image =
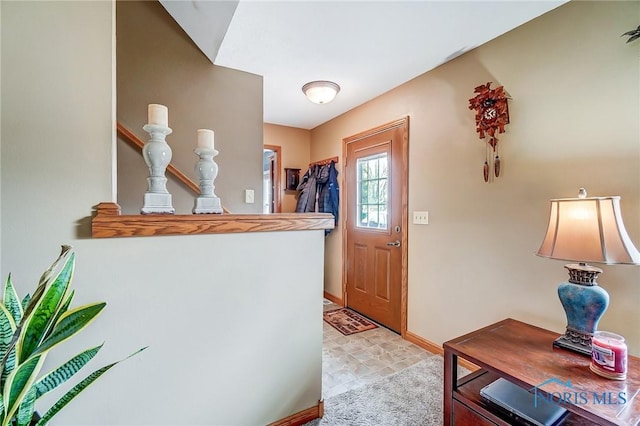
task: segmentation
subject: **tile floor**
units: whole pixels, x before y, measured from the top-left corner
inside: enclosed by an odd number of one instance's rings
[[[383,327],[354,334],[346,337],[323,320],[323,364],[322,391],[324,399],[364,385],[401,370],[433,355],[433,354],[403,339],[397,334]],[[325,299],[324,304],[324,311],[341,308],[339,306]]]

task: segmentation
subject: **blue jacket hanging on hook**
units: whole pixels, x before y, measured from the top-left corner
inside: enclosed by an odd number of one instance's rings
[[[338,222],[339,202],[339,196],[338,173],[335,167],[335,162],[331,161],[328,165],[312,165],[303,177],[298,187],[300,191],[296,208],[296,212],[317,212],[330,213],[334,215],[334,222],[336,226]],[[329,234],[332,230],[325,230],[325,235]]]
[[[338,174],[337,170],[335,166],[335,162],[331,161],[328,165],[323,166],[323,170],[318,180],[319,193],[318,204],[320,212],[330,213],[334,215],[334,223],[336,227],[338,223],[339,205],[339,187],[337,178]],[[325,230],[325,235],[327,235],[333,230],[331,229]]]

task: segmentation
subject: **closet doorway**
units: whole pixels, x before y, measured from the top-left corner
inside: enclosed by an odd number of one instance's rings
[[[403,336],[406,331],[407,313],[407,238],[408,216],[407,206],[408,194],[408,133],[409,117],[343,139],[343,156],[346,160],[345,175],[345,206],[343,242],[343,255],[344,261],[343,282],[344,301],[346,305]]]
[[[281,156],[281,147],[273,145],[263,145],[263,213],[277,213],[281,212],[281,174],[280,170]]]

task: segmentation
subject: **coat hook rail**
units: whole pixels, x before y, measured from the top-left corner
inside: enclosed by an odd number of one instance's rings
[[[333,157],[310,163],[309,166],[310,167],[314,165],[324,165],[328,164],[332,162],[337,163],[339,162],[339,157],[335,156],[336,157]]]

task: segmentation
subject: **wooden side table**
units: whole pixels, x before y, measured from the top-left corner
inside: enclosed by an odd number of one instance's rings
[[[592,373],[589,368],[590,358],[567,350],[554,348],[552,344],[559,334],[512,319],[507,319],[444,343],[444,425],[510,425],[513,421],[507,414],[500,412],[483,400],[479,394],[481,388],[501,377],[527,390],[535,391],[544,398],[551,397],[570,412],[561,422],[562,425],[640,425],[640,358],[629,356],[627,380],[621,381],[609,380]],[[457,366],[459,357],[478,365],[480,369],[459,379]]]

